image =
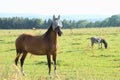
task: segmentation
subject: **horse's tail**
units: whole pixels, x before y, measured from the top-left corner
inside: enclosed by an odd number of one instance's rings
[[[23,53],[22,52],[21,50],[17,49],[16,50],[16,55]]]
[[[22,53],[21,49],[19,49],[18,43],[15,43],[16,49],[16,56],[21,53]]]
[[[17,65],[18,61],[19,58],[22,52],[23,51],[16,46],[16,56],[15,61],[15,65]]]
[[[16,53],[18,56],[18,52],[20,55],[24,49],[23,44],[23,43],[25,39],[25,34],[20,35],[18,38],[17,38],[15,42],[16,49]]]

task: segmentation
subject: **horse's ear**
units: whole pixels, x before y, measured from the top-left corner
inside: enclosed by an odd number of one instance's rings
[[[55,15],[53,15],[53,20],[55,20]]]
[[[60,19],[60,15],[59,14],[58,19]]]

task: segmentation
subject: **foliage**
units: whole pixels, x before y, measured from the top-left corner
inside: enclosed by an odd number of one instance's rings
[[[120,49],[119,51],[120,45],[120,41],[119,43],[120,35],[120,28],[116,28],[111,27],[113,28],[93,28],[73,29],[71,32],[71,29],[63,29],[63,35],[60,37],[58,37],[59,43],[59,48],[57,58],[57,71],[59,78],[59,79],[55,76],[53,70],[53,65],[52,68],[52,76],[53,76],[52,80],[119,80],[120,78]],[[0,76],[0,80],[50,80],[49,76],[48,75],[48,70],[46,56],[36,56],[28,54],[26,60],[25,59],[24,69],[27,75],[28,76],[22,76],[19,63],[17,68],[14,64],[14,60],[16,55],[15,46],[15,39],[21,34],[27,32],[27,33],[31,33],[39,35],[43,34],[46,30],[33,30],[29,29],[23,30],[19,29],[21,30],[0,30]],[[92,36],[100,36],[104,38],[105,38],[108,43],[108,49],[103,49],[105,48],[99,49],[97,43],[92,50],[91,48],[90,45],[90,39],[88,39]]]
[[[26,29],[39,28],[44,29],[48,28],[48,27],[51,23],[51,19],[46,20],[34,18],[30,19],[29,18],[17,17],[13,17],[11,18],[0,18],[0,29]],[[105,19],[106,20],[100,21],[91,22],[87,20],[81,20],[77,21],[73,20],[67,20],[65,19],[61,22],[63,22],[63,28],[67,29],[70,28],[68,29],[77,28],[84,28],[99,27],[111,27],[111,26],[113,27],[120,26],[120,15],[114,15],[110,17]]]

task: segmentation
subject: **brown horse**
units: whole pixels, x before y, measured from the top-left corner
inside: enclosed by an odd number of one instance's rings
[[[21,71],[24,76],[25,74],[23,68],[24,61],[28,52],[35,55],[46,55],[47,57],[48,66],[49,70],[49,75],[51,72],[51,54],[54,62],[54,71],[56,74],[56,59],[58,47],[57,37],[60,36],[61,36],[62,32],[61,33],[62,23],[60,19],[60,16],[57,17],[59,18],[55,18],[55,16],[53,16],[53,20],[48,30],[47,31],[47,32],[40,36],[36,36],[28,34],[23,34],[19,36],[16,40],[15,47],[16,45],[16,51],[17,55],[15,59],[15,63],[17,66],[18,60],[21,54],[22,54],[20,61],[21,65]]]

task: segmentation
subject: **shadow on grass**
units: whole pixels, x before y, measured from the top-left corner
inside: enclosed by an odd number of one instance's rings
[[[15,43],[15,41],[9,41],[11,42],[7,42],[7,44]]]
[[[72,45],[81,45],[81,43],[72,43]]]
[[[82,50],[68,50],[64,52],[68,53],[77,52],[82,52]]]
[[[47,61],[34,61],[35,63],[33,64],[38,65],[47,65]]]
[[[7,52],[12,51],[17,49],[10,49],[5,51]]]
[[[113,59],[113,61],[120,61],[120,59]]]
[[[0,40],[0,41],[4,41],[2,40]]]
[[[90,56],[92,57],[116,57],[113,55],[106,55],[100,54],[102,55],[96,55],[98,56],[95,55]]]
[[[33,64],[38,65],[48,65],[47,61],[34,61],[35,63]],[[57,60],[57,66],[59,66],[63,63],[62,62],[61,60]],[[51,63],[53,66],[53,61]]]
[[[67,53],[78,52],[82,52],[82,50],[78,49],[80,50],[67,50],[59,51],[59,55],[61,53]]]
[[[4,43],[4,40],[0,40],[0,43]]]

